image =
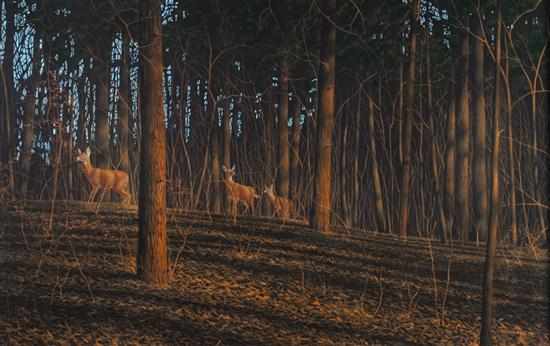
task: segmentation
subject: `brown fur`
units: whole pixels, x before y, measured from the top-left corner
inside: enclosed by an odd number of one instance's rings
[[[228,169],[225,166],[221,166],[225,174],[224,184],[226,188],[230,202],[231,206],[231,213],[233,217],[234,221],[236,221],[236,216],[238,203],[241,202],[245,206],[245,210],[254,210],[254,205],[255,199],[260,197],[256,192],[255,188],[237,183],[233,181],[233,177],[235,174],[235,167]]]
[[[126,203],[130,200],[130,195],[128,191],[129,185],[129,178],[127,173],[119,170],[102,169],[93,167],[90,160],[90,149],[88,148],[86,152],[80,152],[76,159],[76,161],[81,163],[81,168],[88,181],[92,187],[89,197],[88,202],[93,201],[97,193],[102,188],[104,191],[111,190],[117,193],[122,199],[122,203]]]
[[[287,219],[291,217],[292,207],[292,201],[289,199],[284,197],[278,196],[274,194],[273,185],[265,188],[264,192],[267,196],[273,206],[274,213],[278,216],[284,218],[282,219]]]

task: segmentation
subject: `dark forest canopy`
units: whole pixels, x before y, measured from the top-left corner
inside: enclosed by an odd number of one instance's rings
[[[319,97],[320,53],[326,42],[321,30],[323,19],[335,27],[335,120],[332,136],[331,223],[398,232],[402,165],[409,159],[412,165],[408,231],[415,235],[476,239],[485,237],[485,231],[474,229],[474,219],[465,222],[472,230],[461,234],[453,223],[459,176],[469,183],[476,178],[471,172],[476,149],[489,163],[492,141],[495,69],[495,2],[441,0],[419,2],[418,26],[406,0],[338,1],[334,14],[323,13],[318,1],[246,1],[224,0],[164,1],[161,11],[164,61],[163,102],[167,132],[168,204],[173,206],[220,211],[225,208],[221,165],[236,166],[235,180],[261,190],[274,183],[279,194],[294,201],[297,217],[304,218],[315,202],[313,182],[316,155]],[[141,128],[139,99],[141,66],[138,52],[141,20],[137,1],[2,1],[1,51],[2,77],[0,161],[11,193],[32,198],[51,197],[54,156],[60,153],[62,163],[72,162],[76,149],[92,148],[92,162],[104,168],[122,168],[129,173],[133,191],[137,191]],[[541,0],[517,1],[503,1],[503,86],[501,113],[502,147],[500,159],[503,233],[501,238],[513,242],[529,242],[531,237],[543,237],[547,228],[544,161],[548,159],[544,73],[547,45],[544,10]],[[84,198],[87,188],[78,169],[65,163],[59,170],[60,198]],[[470,127],[477,123],[474,95],[485,95],[487,138],[483,148],[474,148],[475,128],[459,128],[465,109],[470,109]],[[482,90],[475,92],[465,76],[474,76],[477,66],[460,54],[464,36],[471,55],[476,40],[482,43]],[[411,152],[404,154],[402,137],[407,110],[411,110],[412,133]],[[416,35],[415,76],[409,81],[411,29]],[[471,217],[475,218],[474,195],[468,193],[460,208],[472,209]],[[471,140],[465,152],[457,152],[453,138]],[[260,198],[256,214],[271,213],[270,204]],[[475,21],[481,21],[481,36],[473,33]],[[405,97],[407,84],[415,84],[410,98]]]

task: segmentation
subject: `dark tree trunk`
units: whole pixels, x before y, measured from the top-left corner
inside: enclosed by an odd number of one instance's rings
[[[141,7],[142,33],[141,63],[142,77],[141,81],[142,125],[140,172],[139,214],[139,237],[137,261],[137,274],[146,282],[156,287],[164,287],[168,285],[169,277],[169,264],[167,244],[166,221],[166,133],[164,121],[162,86],[163,57],[161,20],[160,15],[160,0],[145,0],[140,3]]]
[[[473,173],[473,196],[475,216],[475,235],[476,239],[485,240],[487,235],[488,219],[487,171],[486,170],[486,122],[485,105],[484,84],[484,48],[482,40],[483,33],[482,26],[482,17],[480,12],[473,18],[473,33],[475,37],[473,41],[473,60],[471,66],[473,79],[472,83],[473,109],[475,113],[474,138]]]
[[[414,94],[415,88],[414,84],[416,80],[416,63],[417,29],[419,25],[419,0],[414,0],[411,4],[410,13],[411,11],[411,30],[409,38],[409,53],[406,88],[406,101],[403,137],[403,158],[401,184],[400,207],[400,238],[406,238],[408,233],[409,207],[409,197],[411,185],[410,183],[411,177],[411,153],[412,127],[414,112]]]
[[[290,187],[290,198],[296,201],[299,200],[298,192],[299,186],[299,181],[301,169],[300,164],[300,142],[301,128],[300,121],[301,107],[301,103],[296,97],[294,100],[294,106],[292,128],[291,142],[290,159]]]
[[[95,101],[96,105],[96,134],[95,138],[96,150],[96,165],[101,168],[110,168],[111,161],[110,140],[110,128],[108,119],[109,101],[110,78],[111,44],[111,35],[109,32],[96,46],[94,65],[94,76],[96,83],[96,97]]]
[[[321,13],[321,40],[319,78],[319,99],[318,103],[319,119],[317,130],[316,156],[315,165],[313,209],[311,222],[313,227],[321,231],[330,231],[331,215],[332,154],[335,111],[335,102],[336,32],[333,21],[336,11],[336,0],[321,0],[319,4]]]
[[[368,100],[368,129],[369,147],[371,155],[371,173],[375,198],[375,211],[377,227],[378,231],[385,232],[387,228],[386,226],[385,213],[382,192],[382,186],[379,172],[376,147],[374,119],[374,104],[372,99],[369,95]]]
[[[131,178],[130,160],[129,157],[129,115],[130,111],[129,104],[130,100],[129,71],[129,41],[127,35],[123,33],[122,51],[120,73],[120,86],[118,110],[119,122],[119,132],[120,170],[127,172]]]
[[[3,63],[0,67],[3,71],[0,71],[0,98],[2,99],[0,113],[0,165],[9,168],[9,183],[10,191],[14,192],[15,185],[13,167],[13,161],[15,146],[16,115],[15,108],[15,93],[13,72],[14,66],[15,30],[15,15],[17,2],[13,0],[7,0],[5,3],[5,35]]]
[[[27,197],[31,167],[32,150],[34,133],[34,125],[33,127],[35,113],[36,99],[35,94],[37,85],[39,81],[39,70],[40,66],[39,61],[40,48],[39,35],[36,35],[34,39],[33,48],[32,73],[27,86],[27,94],[25,97],[23,107],[23,122],[22,145],[22,163],[23,177],[21,185],[21,194],[23,198]]]

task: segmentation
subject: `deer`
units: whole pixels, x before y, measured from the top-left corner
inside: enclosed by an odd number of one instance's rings
[[[245,207],[245,211],[249,210],[252,211],[254,210],[254,205],[255,199],[259,199],[260,197],[256,192],[255,188],[250,186],[244,185],[237,183],[233,180],[235,173],[235,166],[234,164],[230,170],[223,165],[222,166],[225,177],[223,181],[226,188],[229,200],[230,205],[231,213],[233,217],[233,222],[236,223],[236,218],[238,203],[241,202]]]
[[[81,168],[88,181],[92,187],[88,200],[88,202],[92,202],[100,189],[103,189],[103,194],[108,190],[112,190],[118,194],[122,199],[122,203],[127,203],[130,199],[130,195],[128,191],[129,185],[129,177],[127,173],[120,170],[102,169],[93,167],[90,160],[91,152],[90,148],[88,147],[85,152],[81,152],[78,148],[78,155],[75,162],[81,163]]]
[[[274,190],[273,184],[265,187],[264,192],[273,206],[274,214],[280,217],[284,220],[289,219],[291,215],[293,205],[291,200],[287,198],[280,196],[275,195]]]

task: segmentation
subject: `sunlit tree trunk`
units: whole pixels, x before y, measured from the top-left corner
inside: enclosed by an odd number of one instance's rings
[[[409,55],[407,73],[406,96],[406,100],[403,135],[403,158],[401,182],[400,209],[400,238],[406,238],[408,233],[410,196],[411,182],[410,184],[412,164],[411,159],[412,125],[414,113],[414,93],[415,89],[414,84],[416,80],[416,55],[418,20],[419,22],[419,0],[414,0],[411,4],[410,12],[411,26],[411,30],[409,36]]]
[[[467,240],[470,230],[470,205],[469,200],[470,196],[469,189],[470,185],[469,172],[470,157],[469,153],[470,141],[470,127],[468,74],[469,58],[469,45],[468,20],[466,17],[465,22],[466,28],[464,28],[461,35],[460,50],[460,58],[457,63],[457,78],[459,78],[457,85],[456,102],[457,124],[457,131],[456,135],[457,141],[457,155],[456,190],[456,207],[455,217],[456,229],[460,239]]]
[[[287,58],[285,57],[281,60],[280,73],[280,93],[278,113],[278,163],[277,186],[277,194],[288,199],[289,193],[289,166],[290,162],[289,155],[288,119],[289,109],[289,85],[288,81],[289,77],[289,67]],[[289,216],[284,214],[281,217],[285,218]]]
[[[313,227],[321,231],[330,231],[331,212],[332,157],[334,124],[335,112],[335,83],[336,39],[336,31],[333,23],[333,19],[336,12],[336,0],[321,0],[319,3],[321,14],[320,58],[319,79],[319,120],[317,130],[317,137],[316,150],[317,154],[315,167],[313,209],[311,222]]]
[[[507,132],[508,165],[510,180],[510,209],[511,222],[510,229],[510,240],[513,245],[518,245],[517,210],[516,183],[515,163],[514,140],[512,104],[512,100],[509,73],[509,58],[506,58],[504,64],[504,76],[506,95]],[[507,44],[504,45],[505,56],[508,56]],[[508,41],[504,39],[505,44]]]
[[[229,97],[224,97],[222,101],[223,103],[223,127],[222,131],[223,137],[223,156],[222,160],[224,166],[230,168],[231,166],[231,145],[232,131],[231,116],[229,106],[231,101]],[[229,195],[225,192],[225,209],[226,213],[230,213],[231,203],[229,199]]]
[[[500,129],[502,80],[501,69],[501,41],[502,17],[501,0],[497,0],[496,9],[497,15],[496,32],[495,55],[495,94],[494,98],[493,131],[493,145],[491,163],[491,202],[489,222],[489,228],[486,255],[483,286],[480,343],[483,346],[489,346],[493,343],[491,341],[492,327],[494,318],[493,313],[493,302],[495,259],[498,232],[500,203],[499,188],[500,184],[499,179]]]
[[[482,41],[482,17],[481,13],[477,13],[473,20],[473,35],[475,36],[473,40],[473,60],[471,66],[473,79],[472,84],[472,91],[474,118],[475,123],[474,128],[473,173],[473,196],[475,216],[475,227],[474,227],[476,239],[485,240],[487,235],[488,219],[488,205],[487,182],[486,159],[486,121],[485,106],[484,83],[484,44]]]
[[[455,67],[453,64],[449,86],[449,99],[447,113],[446,135],[447,139],[445,155],[445,214],[447,229],[446,228],[444,239],[452,239],[455,216],[455,188],[456,180],[455,176],[456,170],[455,164],[456,160],[456,97],[454,81],[455,77],[454,71]]]
[[[142,79],[141,90],[142,116],[141,158],[139,204],[139,236],[137,260],[137,272],[141,279],[156,287],[164,287],[168,285],[169,277],[169,262],[167,248],[166,217],[166,133],[164,121],[162,86],[163,57],[162,40],[162,31],[160,13],[160,0],[143,0],[140,4],[140,14],[142,23],[141,62]]]

